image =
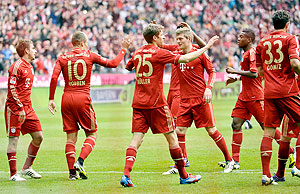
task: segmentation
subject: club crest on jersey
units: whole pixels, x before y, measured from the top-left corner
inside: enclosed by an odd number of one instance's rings
[[[16,77],[11,77],[10,80],[10,84],[16,84]]]
[[[16,133],[16,130],[13,126],[11,129],[11,133]]]

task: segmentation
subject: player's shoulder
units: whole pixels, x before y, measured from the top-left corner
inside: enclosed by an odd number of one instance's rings
[[[255,55],[256,53],[256,48],[257,47],[253,46],[251,47],[250,48],[250,49],[244,53],[248,56],[249,55],[252,56],[250,55]]]
[[[12,64],[9,69],[8,72],[13,75],[16,75],[18,71],[22,69],[25,64],[25,63],[21,58],[19,59]]]

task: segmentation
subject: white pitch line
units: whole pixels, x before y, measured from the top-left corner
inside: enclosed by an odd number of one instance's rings
[[[250,174],[255,173],[262,173],[262,170],[260,169],[251,169],[247,170],[233,170],[232,173]],[[87,171],[88,174],[121,174],[124,172],[118,171]],[[69,173],[69,171],[38,171],[38,173],[45,174],[56,174]],[[220,174],[225,173],[222,171],[219,171],[215,172],[193,172],[195,175],[195,173],[200,174]],[[140,172],[132,171],[133,174],[162,174],[162,172]],[[3,171],[0,171],[0,174],[10,173],[7,171],[8,172]],[[271,171],[276,171],[276,169],[271,169]]]

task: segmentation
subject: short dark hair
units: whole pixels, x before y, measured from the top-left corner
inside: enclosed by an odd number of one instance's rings
[[[255,39],[255,34],[253,30],[248,28],[246,28],[241,31],[247,35],[245,36],[249,36],[247,37],[251,38],[251,42],[254,43]]]
[[[25,55],[25,51],[26,47],[28,49],[30,49],[30,45],[34,43],[30,40],[26,40],[22,39],[18,41],[16,48],[16,50],[19,56],[22,57]]]
[[[154,35],[158,35],[164,28],[162,25],[158,24],[155,24],[151,23],[143,30],[143,34],[144,38],[147,42],[148,43],[152,43],[153,41],[153,37]]]
[[[272,19],[273,25],[276,30],[279,29],[284,29],[286,25],[290,20],[290,13],[288,11],[282,10],[278,10],[273,14]]]

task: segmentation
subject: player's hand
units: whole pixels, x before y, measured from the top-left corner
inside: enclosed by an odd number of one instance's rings
[[[235,73],[235,69],[231,67],[227,67],[226,70],[226,72],[230,74],[234,74]]]
[[[230,77],[226,80],[225,85],[226,86],[229,84],[233,83],[237,81],[237,78],[234,78]]]
[[[217,40],[219,40],[219,36],[216,35],[212,37],[209,41],[205,47],[208,49],[210,49]]]
[[[23,110],[21,111],[19,111],[19,121],[22,123],[25,121],[26,115],[25,111]]]
[[[127,50],[129,47],[131,43],[131,35],[130,37],[129,35],[125,37],[122,41],[121,45],[122,49],[123,49]]]
[[[157,24],[157,21],[156,20],[152,20],[151,23],[153,24]]]
[[[56,104],[55,104],[54,100],[49,100],[48,108],[50,112],[54,115],[55,112],[57,112],[56,108]]]
[[[208,103],[210,103],[212,99],[212,94],[211,89],[207,88],[206,88],[204,93],[203,98],[205,102],[205,104]]]
[[[181,22],[179,25],[183,27],[185,27],[192,31],[191,27],[189,26],[190,25],[185,22]]]

